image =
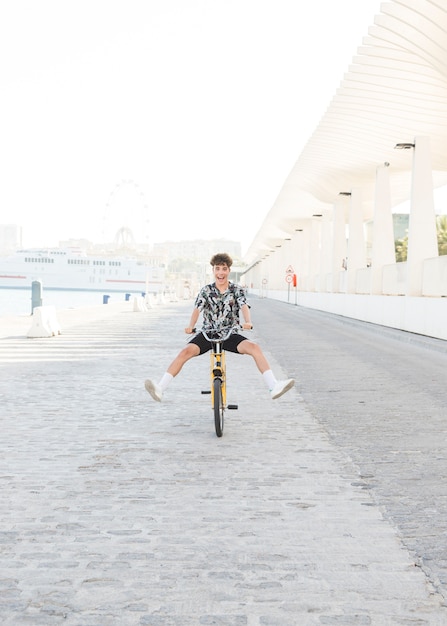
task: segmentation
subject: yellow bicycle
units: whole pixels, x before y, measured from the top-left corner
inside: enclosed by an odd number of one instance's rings
[[[217,437],[222,437],[224,426],[224,413],[226,408],[230,410],[238,409],[238,405],[234,404],[227,405],[226,380],[226,369],[224,343],[235,329],[231,328],[225,335],[218,331],[201,331],[206,340],[212,344],[212,348],[210,354],[210,373],[211,383],[210,390],[202,391],[202,394],[211,394],[211,399],[214,415],[215,430]]]

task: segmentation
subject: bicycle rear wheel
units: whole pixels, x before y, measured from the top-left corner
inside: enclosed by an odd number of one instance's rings
[[[220,378],[215,378],[213,382],[213,393],[214,415],[215,429],[217,437],[221,437],[223,433],[224,423],[224,408],[222,392],[222,382]]]

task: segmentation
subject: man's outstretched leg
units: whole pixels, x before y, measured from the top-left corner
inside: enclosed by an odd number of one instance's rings
[[[164,391],[170,384],[175,376],[179,373],[186,362],[192,358],[199,355],[200,351],[199,347],[195,344],[189,343],[177,356],[172,362],[158,383],[157,383],[150,379],[145,381],[145,388],[155,401],[160,402]]]
[[[257,366],[263,377],[265,383],[270,393],[272,399],[276,399],[280,397],[294,386],[295,382],[292,378],[284,380],[277,380],[262,350],[258,344],[249,340],[245,340],[238,344],[237,349],[240,354],[247,354],[253,357]]]

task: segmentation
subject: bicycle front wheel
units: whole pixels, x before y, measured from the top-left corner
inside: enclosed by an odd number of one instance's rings
[[[224,421],[224,408],[222,390],[222,382],[220,378],[215,378],[213,382],[213,393],[214,415],[215,429],[217,437],[221,437],[223,433]]]

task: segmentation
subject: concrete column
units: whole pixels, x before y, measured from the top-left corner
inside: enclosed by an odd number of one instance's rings
[[[347,293],[356,293],[356,276],[357,270],[366,267],[366,255],[364,231],[361,191],[358,187],[351,190],[351,200],[349,218],[348,260],[347,261],[348,268],[347,283]]]
[[[258,282],[255,286],[256,288],[260,289],[261,297],[265,297],[269,288],[268,281],[268,270],[266,260],[262,259],[257,266],[257,270]]]
[[[271,252],[267,252],[263,260],[264,277],[267,281],[266,285],[268,290],[272,288],[274,283],[272,269],[272,263]]]
[[[321,227],[319,219],[312,219],[310,226],[310,239],[309,262],[309,272],[311,284],[309,286],[310,291],[316,291],[316,282],[320,272],[320,227]]]
[[[262,263],[259,263],[251,270],[249,280],[249,288],[258,289],[262,288],[261,287],[261,279],[262,281],[261,271]]]
[[[299,274],[301,270],[300,265],[299,244],[297,235],[301,233],[294,232],[291,236],[290,241],[286,242],[287,246],[287,250],[289,251],[290,257],[290,263],[294,270],[295,274]]]
[[[274,289],[282,289],[284,286],[282,278],[283,278],[283,273],[281,259],[281,247],[275,245],[275,247],[270,254],[271,266],[270,281],[271,279],[271,287]]]
[[[321,240],[320,263],[320,285],[319,290],[324,292],[328,291],[328,276],[331,272],[333,238],[332,233],[332,221],[323,216],[321,224]]]
[[[333,277],[332,284],[332,291],[336,293],[340,291],[340,273],[343,268],[343,264],[346,258],[347,254],[346,227],[346,220],[345,218],[346,202],[340,199],[334,204],[333,213],[333,234],[332,257],[332,273]]]
[[[287,252],[286,243],[289,243],[285,241],[281,244],[281,248],[277,247],[276,256],[276,260],[277,264],[276,266],[280,285],[280,289],[288,287],[285,280],[286,270],[289,263],[287,259]]]
[[[309,270],[309,247],[308,228],[304,228],[296,232],[294,239],[294,245],[296,246],[297,260],[297,266],[294,268],[296,272],[298,281],[298,290],[305,291],[307,290]]]
[[[430,143],[429,137],[421,136],[415,138],[415,144],[413,158],[412,180],[410,206],[408,241],[406,296],[422,296],[422,277],[423,263],[425,259],[437,257],[438,253],[436,227],[436,218],[434,206],[432,171],[431,166]]]
[[[395,263],[395,251],[394,236],[389,177],[389,166],[381,166],[377,167],[376,174],[374,216],[372,242],[371,269],[371,294],[382,294],[382,281],[383,267],[386,265],[391,265]]]

